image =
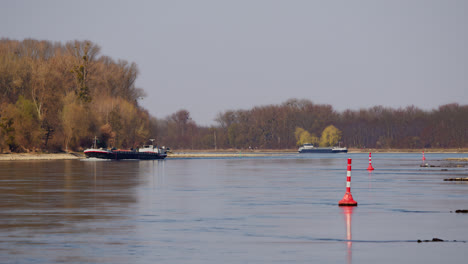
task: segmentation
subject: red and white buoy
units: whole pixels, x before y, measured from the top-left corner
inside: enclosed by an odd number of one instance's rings
[[[371,153],[369,153],[369,165],[367,169],[368,170],[374,170],[374,168],[372,166],[372,162]]]
[[[425,156],[424,151],[422,151],[422,159],[424,165],[426,159]]]
[[[355,201],[354,200],[351,193],[351,163],[352,159],[349,158],[348,160],[347,171],[347,175],[346,192],[342,200],[339,201],[338,205],[341,206],[357,206],[357,202]]]

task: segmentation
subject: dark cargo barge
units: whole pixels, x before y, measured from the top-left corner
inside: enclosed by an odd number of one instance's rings
[[[167,156],[167,151],[168,149],[164,147],[160,148],[152,145],[143,146],[143,147],[136,150],[105,149],[101,148],[96,148],[96,144],[94,144],[93,148],[87,149],[84,152],[86,158],[96,158],[101,159],[120,160],[130,159],[139,160],[150,160],[165,159]]]

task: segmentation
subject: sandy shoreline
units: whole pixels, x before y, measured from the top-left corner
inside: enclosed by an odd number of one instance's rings
[[[25,160],[69,160],[85,158],[84,154],[76,153],[13,153],[11,154],[0,154],[0,161]]]
[[[175,158],[204,158],[227,157],[254,157],[277,156],[292,154],[297,154],[297,150],[258,150],[252,151],[248,150],[244,151],[234,150],[183,150],[171,153],[168,154],[168,159]],[[0,161],[25,160],[66,160],[81,159],[86,158],[82,152],[74,152],[72,153],[22,153],[0,154]],[[383,150],[373,149],[349,149],[349,153],[366,153],[370,152],[375,153],[421,153],[423,150],[395,149],[387,149]],[[468,149],[438,149],[434,150],[425,150],[425,153],[453,153],[468,154]],[[464,161],[468,161],[468,158],[457,158],[452,160]]]
[[[468,162],[468,158],[448,158],[445,160],[452,161],[459,161]]]
[[[178,158],[205,157],[209,158],[220,157],[256,157],[275,156],[279,156],[283,155],[292,154],[291,152],[274,152],[276,153],[268,152],[239,152],[235,153],[231,152],[227,153],[213,153],[193,152],[178,152],[169,154],[167,158]]]
[[[53,153],[49,154],[43,153],[14,153],[10,154],[0,154],[0,161],[16,161],[39,160],[65,160],[84,159],[85,157],[83,153]],[[175,158],[204,158],[227,157],[256,157],[273,156],[277,156],[281,155],[288,154],[288,152],[264,153],[266,152],[258,153],[246,153],[240,152],[236,153],[230,152],[223,153],[223,152],[216,153],[196,152],[184,153],[186,152],[177,152],[168,154],[168,159]]]

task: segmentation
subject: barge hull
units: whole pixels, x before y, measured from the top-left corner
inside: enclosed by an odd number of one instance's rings
[[[140,152],[122,151],[85,151],[85,154],[86,158],[96,158],[101,159],[120,160],[131,159],[136,160],[152,160],[165,159],[167,156],[167,154],[151,153]]]

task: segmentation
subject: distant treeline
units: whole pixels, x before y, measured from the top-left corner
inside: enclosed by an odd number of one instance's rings
[[[306,100],[291,99],[280,105],[259,106],[248,110],[235,110],[219,113],[215,121],[217,125],[209,127],[199,126],[191,119],[189,111],[183,109],[163,119],[153,117],[137,103],[145,95],[142,89],[135,87],[138,70],[136,64],[121,60],[116,61],[106,56],[99,56],[100,47],[89,41],[73,41],[65,44],[29,39],[21,41],[0,39],[0,152],[10,151],[17,152],[36,150],[47,151],[82,150],[92,145],[93,138],[97,136],[101,147],[131,148],[147,143],[149,138],[154,138],[160,144],[176,149],[226,149],[231,148],[288,149],[297,147],[298,140],[295,135],[298,128],[309,133],[312,139],[320,137],[325,128],[332,125],[340,131],[342,145],[349,147],[368,148],[467,148],[468,105],[449,104],[430,111],[424,111],[412,106],[402,109],[395,109],[378,106],[354,111],[337,112],[329,105],[319,105]]]
[[[333,125],[342,132],[341,145],[357,148],[463,148],[468,146],[468,105],[448,104],[431,111],[424,111],[413,106],[400,109],[395,109],[378,106],[357,111],[349,110],[342,112],[337,112],[329,105],[318,105],[306,100],[291,99],[280,105],[273,105],[261,107],[256,107],[250,110],[228,111],[218,116],[217,121],[220,126],[217,130],[219,147],[233,147],[242,148],[251,147],[280,149],[296,147],[297,139],[294,135],[295,128],[299,127],[307,131],[314,137],[320,137],[327,126]]]

